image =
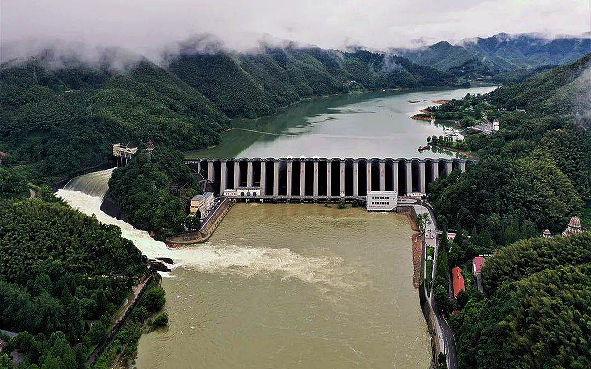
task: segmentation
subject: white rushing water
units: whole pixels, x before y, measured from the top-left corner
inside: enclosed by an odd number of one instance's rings
[[[337,257],[317,257],[303,256],[284,247],[280,248],[237,246],[225,242],[215,244],[207,243],[197,246],[181,248],[170,248],[163,242],[153,239],[148,232],[136,228],[122,220],[112,217],[100,210],[102,199],[108,187],[108,181],[113,169],[91,173],[73,179],[68,185],[68,189],[59,189],[56,195],[64,200],[73,208],[78,210],[87,215],[94,216],[102,223],[120,227],[123,237],[133,242],[140,251],[149,258],[166,257],[171,258],[174,262],[173,268],[182,267],[207,273],[239,274],[247,277],[257,274],[273,272],[278,273],[285,278],[295,278],[308,283],[319,283],[336,287],[350,288],[355,285],[352,281],[346,282],[339,273],[339,266],[343,261]]]

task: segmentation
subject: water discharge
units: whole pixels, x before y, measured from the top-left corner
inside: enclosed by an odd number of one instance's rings
[[[171,257],[175,262],[173,270],[162,282],[167,294],[166,310],[171,318],[170,328],[141,336],[136,366],[141,369],[162,368],[367,368],[426,368],[430,360],[428,335],[419,306],[417,293],[412,287],[412,257],[410,247],[411,231],[404,217],[393,214],[370,214],[361,209],[342,210],[315,205],[275,205],[241,204],[232,209],[209,243],[191,248],[170,249],[163,243],[152,239],[147,232],[139,230],[100,211],[101,197],[63,188],[57,194],[73,207],[107,224],[114,224],[148,257]],[[91,184],[97,177],[107,181],[111,173],[107,171],[100,175],[87,175]],[[86,190],[83,176],[77,180],[79,190]]]
[[[103,198],[108,189],[108,182],[115,168],[94,172],[79,176],[72,179],[64,186],[64,189],[74,191],[80,191],[91,196],[96,197]]]

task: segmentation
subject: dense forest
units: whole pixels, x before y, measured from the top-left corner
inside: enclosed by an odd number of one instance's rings
[[[587,233],[563,238],[561,234],[572,215],[582,216],[583,226],[590,228],[591,190],[591,139],[588,116],[581,112],[581,99],[588,98],[591,53],[573,63],[537,74],[523,82],[504,86],[486,95],[470,96],[428,109],[436,118],[452,120],[465,127],[481,123],[483,116],[500,120],[500,130],[489,134],[472,132],[454,146],[476,155],[479,163],[468,167],[466,173],[453,172],[430,185],[428,196],[434,208],[439,227],[455,230],[457,236],[449,243],[445,234],[440,242],[436,276],[433,282],[435,302],[442,313],[449,316],[457,344],[458,368],[585,368],[591,365],[588,343],[591,338],[591,331],[588,326],[591,298],[590,255],[591,249],[591,234]],[[450,271],[453,266],[461,266],[467,289],[451,301],[448,292]],[[472,257],[490,253],[482,271],[482,282],[486,298],[478,291],[472,271]],[[543,229],[549,229],[555,238],[540,238]]]
[[[432,184],[429,196],[436,210],[439,222],[450,228],[486,233],[497,244],[507,244],[511,239],[503,240],[503,230],[514,221],[522,226],[532,223],[538,231],[547,228],[555,232],[563,229],[571,216],[580,215],[585,205],[591,201],[591,135],[585,127],[588,123],[584,117],[576,113],[577,106],[574,102],[581,94],[567,94],[562,91],[582,88],[587,68],[591,67],[591,53],[585,57],[573,63],[536,76],[522,83],[504,86],[484,96],[471,96],[430,109],[436,117],[458,120],[466,123],[486,115],[500,119],[501,130],[490,134],[469,134],[461,144],[462,148],[477,155],[479,162],[462,175],[455,173]],[[516,99],[530,102],[524,110],[516,111]],[[549,106],[562,106],[564,109],[550,109]]]
[[[156,148],[153,152],[149,153],[141,149],[129,164],[114,171],[109,182],[109,189],[106,196],[117,203],[130,222],[139,228],[154,232],[154,236],[160,239],[188,230],[194,230],[199,228],[198,220],[194,217],[187,215],[190,198],[201,191],[196,175],[183,162],[182,153],[161,148]]]
[[[19,368],[81,368],[92,350],[106,335],[113,317],[138,280],[147,272],[147,260],[130,241],[123,239],[119,228],[101,224],[97,220],[72,209],[50,193],[46,193],[43,198],[23,199],[17,196],[11,199],[0,200],[0,307],[0,325],[2,329],[21,333],[7,343],[0,359],[0,368],[6,363],[6,355],[17,349],[24,359]]]
[[[482,272],[489,299],[470,298],[461,313],[452,315],[451,323],[455,333],[458,353],[458,366],[465,368],[589,368],[591,363],[589,315],[591,317],[591,233],[561,238],[548,239],[536,238],[521,241],[502,249],[487,261]]]
[[[503,83],[516,82],[524,78],[533,71],[572,62],[591,52],[591,37],[557,37],[551,39],[532,34],[509,35],[501,33],[490,37],[470,39],[454,44],[445,41],[441,41],[429,46],[416,49],[393,49],[394,53],[404,57],[420,65],[430,66],[455,75],[459,77],[487,79]]]

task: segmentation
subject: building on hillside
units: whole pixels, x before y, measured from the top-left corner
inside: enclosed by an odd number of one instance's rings
[[[206,192],[202,195],[198,195],[194,196],[191,200],[190,207],[190,214],[195,215],[198,211],[200,214],[200,218],[202,219],[206,218],[209,213],[213,208],[215,204],[215,198],[213,192]]]
[[[454,232],[447,232],[447,238],[449,242],[453,242],[456,236],[456,233]]]
[[[482,293],[484,293],[482,285],[482,277],[481,273],[482,267],[483,266],[485,262],[485,258],[483,255],[479,255],[473,259],[473,274],[476,279],[477,286],[478,290]]]
[[[473,258],[473,274],[475,277],[481,274],[481,269],[485,262],[485,258],[482,256],[478,256]]]
[[[498,119],[494,119],[492,123],[492,131],[499,131],[500,127],[500,121]]]
[[[392,211],[396,209],[398,197],[396,191],[368,191],[366,198],[366,209],[369,211]]]
[[[543,232],[542,237],[545,238],[551,238],[552,236],[552,235],[549,229],[545,229]]]
[[[224,190],[223,196],[233,198],[244,198],[261,197],[261,191],[260,187],[238,187],[235,189],[228,189]]]
[[[456,266],[452,270],[452,271],[453,293],[456,298],[460,291],[465,291],[465,284],[464,279],[462,273],[462,269]]]
[[[575,234],[583,233],[580,217],[574,216],[570,219],[570,221],[565,230],[562,234],[563,237]]]
[[[132,147],[124,146],[118,143],[114,144],[113,145],[113,155],[116,159],[117,161],[117,165],[126,165],[127,163],[137,151],[137,147]]]
[[[0,151],[0,164],[1,164],[3,160],[7,155],[7,153]]]

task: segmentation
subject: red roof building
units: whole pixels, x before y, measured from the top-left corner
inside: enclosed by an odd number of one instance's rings
[[[452,270],[452,274],[453,288],[454,297],[457,297],[458,293],[462,291],[465,291],[465,284],[464,279],[462,273],[462,269],[458,267],[454,267]]]
[[[485,262],[485,258],[482,256],[478,256],[473,259],[473,275],[475,276],[480,275],[482,267],[483,266]]]

